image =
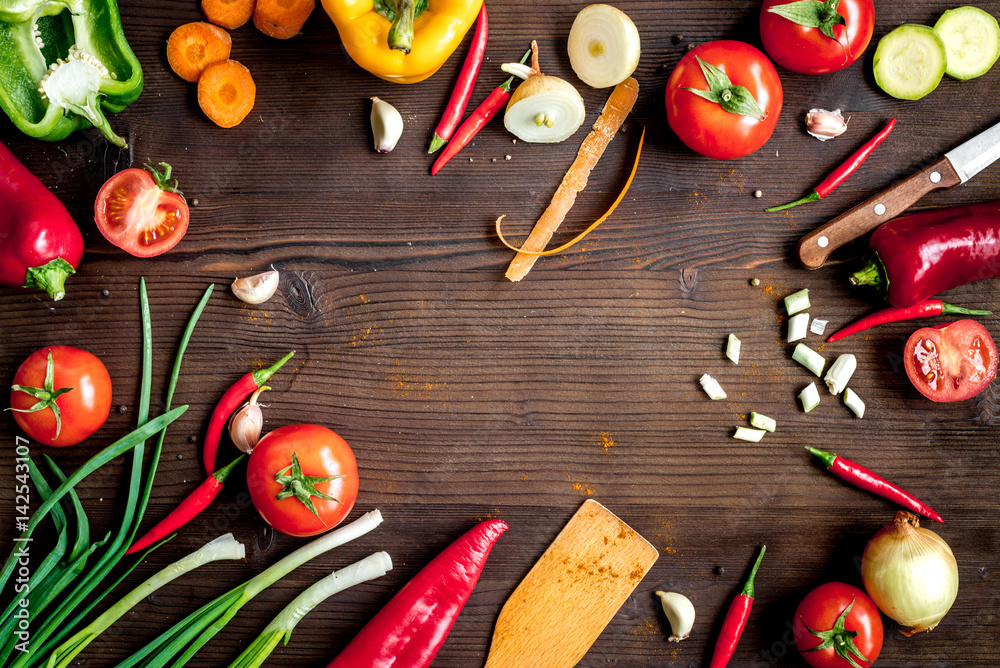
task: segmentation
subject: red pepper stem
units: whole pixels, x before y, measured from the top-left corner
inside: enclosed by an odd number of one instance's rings
[[[826,452],[810,446],[805,446],[805,449],[812,454],[816,456],[823,461],[826,467],[829,468],[833,466],[837,458],[837,454]]]
[[[45,291],[53,301],[60,301],[65,295],[65,281],[68,276],[76,272],[72,265],[60,256],[43,265],[28,268],[25,275],[25,281],[22,287],[26,289],[37,289]]]
[[[254,371],[251,375],[256,386],[260,387],[278,370],[296,353],[292,350],[272,366],[267,368]]]
[[[220,484],[224,484],[228,478],[233,469],[245,458],[246,454],[241,454],[234,459],[234,460],[224,467],[216,470],[212,475]]]
[[[979,316],[991,315],[991,311],[978,309],[970,309],[958,306],[942,301],[941,303],[942,307],[941,314],[946,315],[958,314],[963,315],[981,315]]]
[[[765,209],[765,212],[774,212],[784,210],[806,203],[817,201],[822,198],[822,197],[817,190],[814,190],[806,196],[795,201]]]
[[[889,280],[888,275],[880,258],[877,251],[872,251],[870,255],[865,261],[862,267],[849,277],[849,281],[852,285],[863,286],[872,286],[883,299],[887,296],[889,287]]]
[[[754,598],[754,580],[761,563],[766,550],[766,545],[762,545],[759,555],[744,586],[740,593],[742,595],[752,599]]]

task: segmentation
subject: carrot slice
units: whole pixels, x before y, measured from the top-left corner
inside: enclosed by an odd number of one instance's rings
[[[607,219],[615,210],[624,198],[631,185],[637,170],[644,140],[645,128],[643,128],[640,138],[633,166],[628,178],[622,190],[606,212],[594,222],[589,225],[585,230],[569,241],[555,248],[541,251],[528,251],[514,246],[505,239],[501,231],[501,223],[505,215],[500,216],[496,221],[495,226],[497,234],[501,242],[508,248],[526,255],[541,256],[546,256],[559,253],[571,247],[580,241]]]
[[[256,5],[256,0],[202,0],[201,7],[206,16],[211,23],[232,30],[244,25],[252,18]]]
[[[172,70],[185,81],[196,82],[203,71],[210,64],[228,59],[231,51],[231,37],[226,31],[212,24],[203,22],[195,22],[178,26],[169,37],[167,45],[167,59]]]
[[[584,140],[572,165],[565,175],[550,203],[532,230],[521,249],[508,267],[506,277],[512,281],[520,281],[527,275],[539,256],[533,253],[543,251],[575,202],[577,194],[585,188],[590,173],[634,106],[638,95],[638,82],[630,77],[616,86],[605,105],[592,130]]]
[[[254,24],[260,31],[269,36],[280,39],[288,39],[298,34],[315,7],[315,0],[258,0],[253,16]]]
[[[227,128],[237,125],[247,116],[254,106],[256,87],[249,70],[236,60],[226,60],[207,67],[198,81],[198,104],[204,112],[213,122],[222,127]]]

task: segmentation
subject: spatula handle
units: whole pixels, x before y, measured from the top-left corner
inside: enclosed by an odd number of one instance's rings
[[[876,195],[806,235],[799,241],[797,253],[801,262],[807,269],[819,269],[834,250],[871,231],[883,223],[899,215],[926,194],[934,190],[952,187],[961,183],[961,179],[947,157],[942,157],[934,163]]]

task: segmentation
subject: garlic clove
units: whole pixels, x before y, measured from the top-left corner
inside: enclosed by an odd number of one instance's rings
[[[229,422],[228,431],[233,442],[240,451],[250,454],[260,440],[263,424],[262,412],[259,404],[257,404],[257,399],[261,392],[271,389],[267,386],[263,386],[251,395],[249,402],[241,407],[234,413]]]
[[[695,620],[695,610],[693,605],[687,597],[679,593],[673,592],[656,591],[655,593],[660,599],[662,607],[671,626],[672,634],[669,638],[668,642],[679,642],[689,637]]]
[[[805,121],[807,132],[821,141],[825,141],[841,135],[847,130],[847,122],[844,118],[840,109],[831,112],[823,109],[812,109],[806,114]]]
[[[377,97],[371,97],[372,106],[370,121],[374,139],[375,151],[382,153],[391,152],[395,147],[403,132],[403,120],[398,110],[390,104]]]
[[[249,304],[260,304],[271,298],[276,292],[279,282],[279,271],[272,270],[244,278],[237,279],[232,283],[231,288],[234,295],[242,301]]]

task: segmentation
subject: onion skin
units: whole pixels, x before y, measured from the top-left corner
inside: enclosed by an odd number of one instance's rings
[[[957,564],[953,552],[944,540],[934,532],[919,526],[919,518],[914,514],[898,510],[893,522],[876,533],[867,545],[862,558],[861,571],[863,583],[869,595],[881,611],[901,625],[911,627],[900,631],[906,636],[935,628],[951,607],[957,596],[959,578]]]

